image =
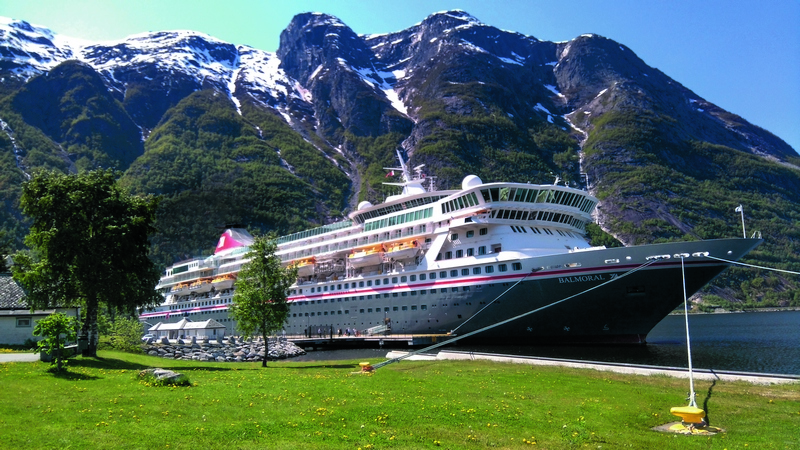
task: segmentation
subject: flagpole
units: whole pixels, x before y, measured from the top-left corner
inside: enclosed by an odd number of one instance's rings
[[[741,216],[742,225],[743,233],[743,238],[747,239],[746,238],[746,234],[744,218],[743,207],[741,204],[735,209],[736,212],[740,212]]]

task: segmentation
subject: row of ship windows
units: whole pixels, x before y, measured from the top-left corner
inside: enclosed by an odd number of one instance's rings
[[[364,231],[368,231],[401,224],[413,221],[432,217],[433,213],[433,208],[431,207],[423,210],[412,211],[406,213],[388,217],[370,222],[364,225]]]
[[[546,221],[567,224],[581,230],[585,229],[585,222],[568,214],[557,213],[550,211],[536,211],[514,210],[505,210],[501,209],[491,211],[490,218],[497,219],[503,219],[525,221],[525,220],[536,221]]]
[[[534,234],[543,234],[554,235],[553,231],[543,227],[542,231],[535,227],[529,227]],[[521,226],[511,226],[512,231],[516,233],[527,233],[526,228]],[[568,231],[563,231],[556,229],[555,232],[562,236],[567,237],[567,236],[572,237],[579,237]]]
[[[424,273],[417,275],[394,277],[391,278],[391,284],[389,278],[371,280],[325,286],[315,287],[310,288],[310,293],[315,293],[333,291],[345,289],[359,288],[376,286],[393,284],[420,281],[433,280],[438,278],[442,279],[448,277],[448,271]],[[486,274],[495,272],[495,267],[492,265],[482,267],[473,267],[471,271],[473,275],[480,275],[484,270]],[[502,263],[497,265],[497,272],[508,272],[508,264]],[[511,263],[512,270],[517,271],[522,270],[522,264],[518,262]],[[459,270],[454,269],[449,271],[449,277],[459,277]],[[460,276],[466,276],[470,275],[470,269],[465,268],[460,271]],[[303,294],[302,290],[290,290],[290,295]]]
[[[545,189],[541,190],[509,187],[495,187],[497,188],[481,189],[481,193],[485,203],[501,201],[509,201],[529,203],[550,203],[563,205],[577,208],[584,212],[589,213],[594,206],[594,202],[581,194],[577,193],[551,189]]]
[[[434,195],[410,200],[380,208],[357,215],[353,218],[359,224],[363,223],[367,220],[396,212],[410,209],[419,206],[435,202],[442,198],[446,197],[446,195]]]
[[[403,305],[401,306],[386,307],[368,308],[361,308],[352,310],[354,314],[366,314],[373,313],[406,311],[410,310],[415,312],[418,308],[418,305]],[[306,312],[292,313],[292,317],[307,317],[349,314],[352,312],[348,309],[338,310],[312,312]],[[454,302],[451,304],[443,303],[440,307],[446,307],[450,306],[455,307],[461,306],[461,302]],[[469,291],[470,287],[466,286],[461,288],[450,288],[451,292],[456,292],[460,290]],[[424,311],[428,309],[428,304],[421,304],[419,309]],[[421,290],[418,295],[426,295],[427,290]],[[463,306],[471,306],[472,302],[465,302]],[[436,304],[431,304],[430,308],[436,308],[440,306]],[[436,293],[436,289],[430,289],[431,294]],[[441,292],[445,292],[449,289],[445,288]],[[416,291],[412,291],[412,295],[416,295]],[[480,304],[485,304],[485,302],[480,302]],[[379,295],[375,297],[381,297]]]

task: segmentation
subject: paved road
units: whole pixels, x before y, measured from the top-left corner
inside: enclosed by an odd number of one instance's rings
[[[0,353],[0,363],[11,362],[31,362],[39,360],[39,353]]]

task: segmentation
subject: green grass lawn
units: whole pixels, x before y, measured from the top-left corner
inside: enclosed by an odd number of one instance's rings
[[[271,449],[494,448],[691,449],[800,449],[800,384],[763,386],[740,383],[698,381],[698,406],[706,405],[711,425],[727,430],[715,436],[685,436],[652,432],[651,427],[678,420],[668,413],[671,406],[684,406],[689,381],[661,376],[643,377],[594,371],[476,361],[404,361],[381,368],[372,375],[350,375],[358,369],[358,361],[326,363],[271,362],[265,370],[257,363],[197,363],[101,350],[99,359],[78,357],[69,361],[68,374],[57,376],[49,373],[47,363],[0,363],[0,448],[17,449],[128,449]],[[189,376],[191,387],[153,387],[137,381],[138,370],[151,367],[171,368]]]

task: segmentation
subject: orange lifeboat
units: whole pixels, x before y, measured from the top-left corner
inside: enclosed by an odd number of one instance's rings
[[[408,241],[403,241],[391,243],[386,246],[385,256],[392,259],[399,260],[410,258],[415,256],[419,250],[419,246],[417,240],[406,240]]]
[[[348,261],[352,267],[356,268],[380,264],[382,260],[384,252],[384,247],[380,244],[354,249],[352,253],[348,257]]]
[[[316,261],[315,257],[311,257],[293,261],[290,266],[296,267],[298,271],[297,276],[300,277],[308,276],[313,274]]]
[[[217,292],[218,291],[228,289],[232,287],[236,279],[233,274],[226,274],[215,277],[211,280],[211,284]]]

